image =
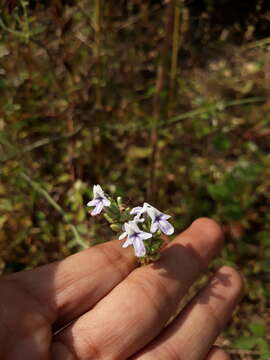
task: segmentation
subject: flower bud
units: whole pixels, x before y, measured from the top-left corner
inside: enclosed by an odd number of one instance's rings
[[[118,232],[120,232],[122,229],[122,225],[119,223],[113,223],[115,224],[111,224],[110,227],[113,231]]]
[[[117,198],[117,203],[120,208],[122,205],[122,198],[123,197],[119,196]]]
[[[115,221],[111,218],[113,217],[111,217],[106,213],[104,213],[104,216],[107,221],[111,224]]]

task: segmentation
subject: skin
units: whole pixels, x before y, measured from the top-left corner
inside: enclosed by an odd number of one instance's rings
[[[158,263],[138,268],[131,248],[122,249],[122,241],[118,240],[99,245],[71,256],[62,261],[53,263],[36,269],[1,277],[0,283],[1,300],[0,309],[0,345],[1,359],[10,360],[28,359],[87,360],[120,360],[124,359],[141,360],[226,360],[231,359],[224,351],[213,346],[215,340],[229,319],[242,294],[243,286],[242,278],[237,271],[229,267],[220,268],[206,286],[198,292],[176,317],[179,303],[195,280],[206,270],[209,263],[218,253],[223,244],[223,237],[221,229],[213,220],[202,218],[197,220],[187,229],[166,246]],[[168,319],[173,319],[168,326]]]

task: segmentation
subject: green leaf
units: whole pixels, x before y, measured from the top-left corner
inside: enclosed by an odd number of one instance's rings
[[[209,184],[208,187],[208,191],[212,198],[216,200],[222,200],[227,198],[229,194],[228,195],[228,190],[226,186],[222,183],[217,183],[219,184]]]
[[[257,323],[250,323],[248,327],[254,336],[261,337],[265,336],[265,328],[263,324]]]
[[[3,228],[4,225],[7,220],[7,216],[6,215],[2,215],[1,217],[0,215],[0,229]]]
[[[148,98],[153,96],[154,95],[156,91],[156,87],[154,86],[150,86],[147,90],[145,94],[144,98]]]
[[[261,165],[256,163],[253,163],[245,161],[242,160],[237,166],[236,166],[234,171],[236,176],[242,181],[246,183],[248,183],[256,181],[258,176],[261,172],[263,169]]]
[[[257,342],[260,354],[260,360],[268,360],[270,357],[270,348],[267,341],[265,339],[261,338],[259,338]]]
[[[216,149],[217,150],[223,152],[221,151],[226,151],[231,147],[231,143],[228,137],[224,134],[218,134],[220,135],[216,135],[213,139],[213,144]]]
[[[244,215],[244,212],[240,205],[241,204],[236,203],[232,203],[230,204],[226,204],[224,207],[224,214],[227,219],[233,220],[237,220],[241,219]]]
[[[257,337],[249,336],[242,336],[232,344],[232,347],[239,349],[245,350],[249,350],[253,349],[256,345],[258,340]]]
[[[265,259],[261,260],[260,263],[261,270],[267,272],[265,273],[269,272],[270,266],[270,253],[268,257],[267,255],[268,255],[266,251],[265,253]]]
[[[145,147],[131,146],[128,151],[128,153],[127,158],[132,159],[143,159],[148,158],[151,152],[151,148],[149,147]]]
[[[259,240],[261,245],[266,247],[270,246],[270,231],[262,231],[258,233],[257,236]]]
[[[77,231],[78,229],[79,233],[84,235],[88,233],[88,226],[85,224],[78,224],[77,227]]]
[[[122,224],[120,223],[113,223],[115,224],[111,224],[110,227],[112,230],[116,232],[120,232],[122,229]]]
[[[153,239],[151,246],[151,253],[154,253],[158,251],[163,243],[163,241],[160,237],[159,239]]]
[[[4,211],[8,211],[8,212],[13,210],[13,206],[10,200],[8,199],[3,198],[3,199],[0,200],[0,210]]]
[[[104,213],[104,217],[110,224],[114,223],[114,219],[109,215],[106,213]]]

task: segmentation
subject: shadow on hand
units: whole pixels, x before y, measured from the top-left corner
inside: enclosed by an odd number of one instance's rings
[[[186,245],[174,244],[163,250],[161,259],[155,263],[151,265],[161,275],[167,278],[180,281],[187,290],[194,283],[196,279],[204,274],[207,269],[207,265],[198,252],[193,247],[191,244]],[[205,303],[209,302],[210,298],[213,297],[223,300],[225,299],[221,294],[215,291],[215,289],[220,283],[225,287],[229,287],[233,284],[230,279],[231,275],[227,274],[217,273],[211,281],[211,289],[208,293],[208,295],[203,297],[202,302]],[[198,286],[195,282],[195,286],[192,286],[191,291],[193,294],[197,293]]]

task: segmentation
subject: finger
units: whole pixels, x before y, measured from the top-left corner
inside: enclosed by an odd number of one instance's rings
[[[210,282],[193,300],[162,334],[157,338],[140,353],[134,357],[134,360],[148,360],[177,358],[176,353],[181,358],[188,360],[196,360],[203,359],[206,355],[217,337],[230,317],[241,296],[243,288],[243,282],[241,276],[233,269],[229,267],[223,267],[218,271]],[[211,359],[217,357],[221,353],[213,350],[209,355]]]
[[[208,354],[205,360],[230,360],[231,358],[228,353],[224,351],[225,350],[219,348],[215,346],[214,346]]]
[[[28,292],[42,304],[44,312],[49,313],[53,323],[57,320],[57,326],[61,326],[74,319],[88,310],[114,287],[126,277],[136,266],[136,262],[131,250],[123,251],[120,240],[117,240],[96,246],[76,254],[68,257],[64,260],[40,267],[36,269],[10,275],[9,278],[19,281],[28,291]]]
[[[80,359],[90,359],[98,357],[112,359],[122,359],[127,358],[140,349],[161,331],[171,316],[175,312],[181,298],[185,295],[188,288],[205,267],[210,260],[218,251],[222,242],[222,233],[219,226],[210,219],[198,219],[190,227],[165,248],[160,261],[155,264],[136,269],[120,284],[116,287],[89,312],[84,315],[58,335],[57,340],[62,342]]]

